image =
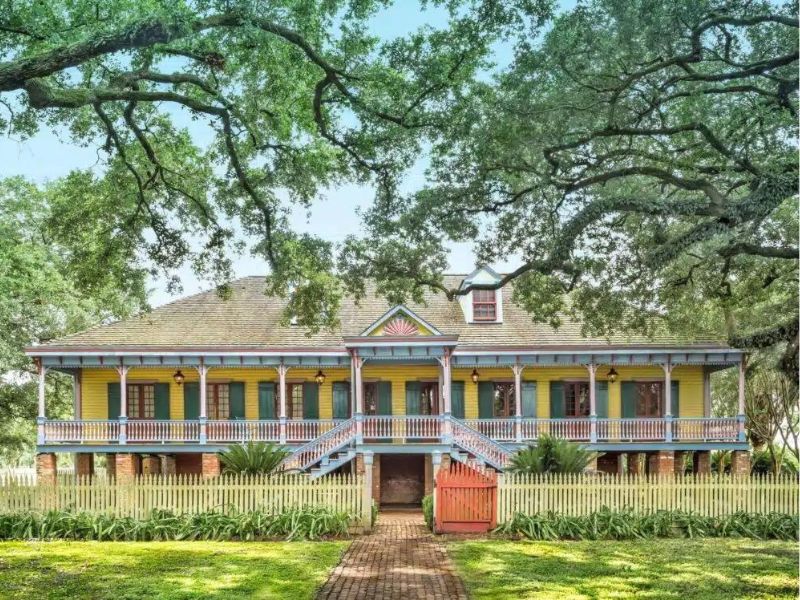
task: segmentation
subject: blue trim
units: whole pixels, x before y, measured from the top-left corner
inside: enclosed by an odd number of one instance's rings
[[[449,453],[451,449],[451,445],[447,444],[424,443],[418,444],[398,444],[388,443],[386,444],[363,444],[358,446],[358,452],[370,451],[376,454],[427,454],[435,452]]]
[[[613,451],[628,452],[653,452],[661,450],[686,451],[723,450],[748,450],[750,446],[746,443],[732,442],[678,443],[653,442],[651,443],[595,443],[583,444],[584,447],[592,451],[605,452]],[[511,442],[504,442],[501,444],[510,450],[514,450],[529,445],[535,445],[535,442],[518,444]]]

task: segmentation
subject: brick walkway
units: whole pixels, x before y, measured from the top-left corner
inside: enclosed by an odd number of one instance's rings
[[[332,600],[431,599],[435,600],[456,599],[466,600],[467,595],[462,581],[455,573],[443,543],[435,539],[426,528],[421,513],[396,511],[380,513],[374,532],[370,535],[356,539],[317,596],[318,600]]]

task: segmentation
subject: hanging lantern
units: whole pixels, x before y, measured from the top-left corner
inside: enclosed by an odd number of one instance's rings
[[[614,367],[612,366],[609,371],[607,377],[609,382],[614,383],[618,377],[618,374]]]
[[[326,376],[319,368],[315,376],[315,379],[316,383],[320,385],[324,383]]]
[[[473,383],[477,384],[479,379],[479,374],[477,370],[478,369],[473,369],[472,373],[471,374],[471,378]]]
[[[181,370],[177,370],[173,376],[173,378],[177,385],[182,385],[185,379],[185,377]]]

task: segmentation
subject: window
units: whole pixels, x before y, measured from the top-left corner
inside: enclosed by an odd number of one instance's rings
[[[155,415],[155,386],[152,384],[127,384],[126,388],[127,408],[127,414],[129,419],[154,419]]]
[[[377,389],[378,387],[376,382],[363,383],[363,391],[364,413],[367,415],[376,415],[378,406],[378,393]]]
[[[565,383],[565,417],[570,418],[588,417],[590,414],[590,391],[588,382],[573,382],[569,383]]]
[[[652,382],[637,382],[635,386],[635,400],[636,398],[635,408],[637,417],[662,417],[663,393],[663,382],[657,381]]]
[[[439,414],[438,393],[438,383],[422,383],[420,388],[421,392],[420,407],[420,414],[425,415],[434,415]]]
[[[207,383],[206,390],[208,409],[208,418],[212,420],[228,420],[230,417],[230,389],[228,383]]]
[[[287,417],[290,419],[294,419],[303,420],[303,404],[304,392],[303,383],[291,383],[287,385]]]
[[[494,383],[493,417],[508,417],[516,415],[515,387],[513,383]]]
[[[480,289],[472,291],[473,299],[473,321],[496,321],[497,316],[496,311],[496,294],[495,290],[481,290]]]

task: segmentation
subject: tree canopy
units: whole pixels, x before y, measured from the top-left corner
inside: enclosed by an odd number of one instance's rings
[[[779,347],[786,371],[797,371],[797,14],[794,2],[593,0],[555,16],[548,0],[429,2],[448,11],[446,28],[426,28],[392,40],[378,39],[369,29],[386,4],[376,0],[139,2],[77,0],[45,3],[10,3],[0,18],[0,124],[15,135],[28,135],[43,127],[68,129],[77,141],[103,150],[101,168],[71,175],[60,190],[65,235],[86,220],[92,235],[79,242],[85,264],[101,264],[105,251],[128,252],[133,267],[147,263],[170,274],[180,262],[191,261],[197,273],[223,283],[230,275],[229,253],[240,244],[240,231],[259,240],[254,250],[270,264],[268,292],[291,292],[290,312],[311,329],[333,324],[342,293],[364,295],[366,280],[377,280],[379,292],[398,302],[432,287],[451,297],[470,291],[443,287],[448,241],[474,241],[480,262],[515,259],[520,265],[500,282],[514,281],[514,296],[536,319],[557,324],[564,312],[573,312],[594,333],[667,327],[691,337],[723,337],[744,349]],[[291,204],[310,205],[321,188],[347,181],[370,182],[376,189],[375,203],[365,215],[363,236],[349,238],[343,247],[290,229],[287,216]],[[431,158],[425,189],[401,194],[397,184],[423,152]],[[514,50],[513,64],[492,76],[491,65],[498,40]],[[208,126],[208,139],[195,139],[186,128],[187,117]],[[192,248],[191,236],[204,240],[201,249]]]

